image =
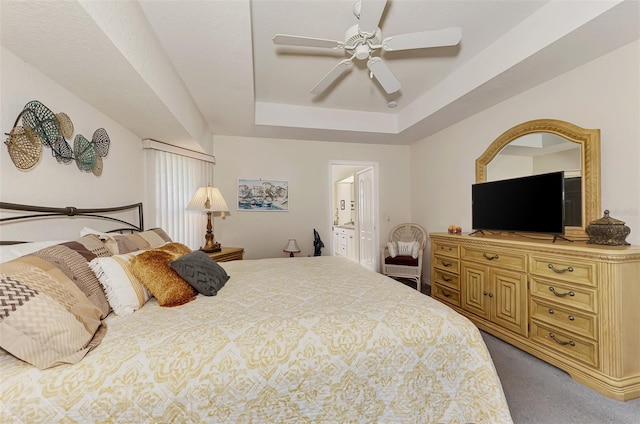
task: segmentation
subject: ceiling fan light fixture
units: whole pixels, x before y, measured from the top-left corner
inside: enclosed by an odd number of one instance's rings
[[[371,50],[368,45],[364,44],[359,44],[355,49],[355,57],[360,60],[363,60],[368,58],[370,54]]]

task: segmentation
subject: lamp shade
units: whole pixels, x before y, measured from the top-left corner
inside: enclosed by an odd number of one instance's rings
[[[205,187],[200,187],[190,201],[186,208],[188,210],[207,212],[228,212],[228,207],[219,189],[208,185]]]

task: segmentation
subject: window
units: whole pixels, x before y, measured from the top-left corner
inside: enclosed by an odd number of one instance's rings
[[[209,184],[213,185],[213,175],[214,157],[185,150],[169,146],[171,151],[165,151],[159,142],[144,140],[146,173],[145,189],[146,197],[145,202],[146,222],[152,223],[146,227],[162,227],[174,241],[181,242],[193,249],[197,249],[204,244],[204,235],[206,231],[206,215],[186,210],[186,206],[199,187]]]

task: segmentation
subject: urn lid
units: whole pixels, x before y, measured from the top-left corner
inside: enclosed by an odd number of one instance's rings
[[[601,218],[594,220],[590,222],[590,225],[625,225],[625,222],[623,221],[618,220],[609,216],[609,210],[605,210],[604,212],[604,216]]]

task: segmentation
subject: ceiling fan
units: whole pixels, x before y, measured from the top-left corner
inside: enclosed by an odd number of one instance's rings
[[[277,34],[273,39],[274,44],[278,45],[338,49],[344,49],[350,57],[341,61],[324,76],[309,92],[315,95],[321,94],[344,73],[352,68],[354,59],[361,60],[366,59],[371,78],[375,77],[387,94],[396,93],[401,87],[400,82],[381,58],[373,55],[377,50],[394,51],[458,45],[462,37],[461,28],[453,27],[443,29],[410,33],[382,38],[382,33],[378,25],[386,5],[387,0],[359,0],[354,4],[353,13],[359,19],[359,23],[347,29],[343,42],[318,38],[291,35]]]

